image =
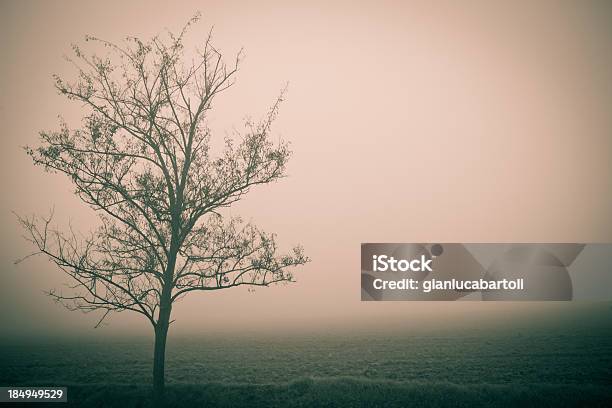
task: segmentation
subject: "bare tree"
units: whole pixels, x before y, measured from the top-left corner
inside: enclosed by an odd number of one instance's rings
[[[130,36],[120,45],[89,36],[85,39],[107,48],[108,54],[104,57],[85,53],[77,46],[73,46],[74,57],[68,58],[78,72],[78,77],[73,83],[54,76],[57,90],[69,99],[83,104],[87,110],[80,128],[71,131],[63,121],[58,131],[40,132],[41,146],[25,149],[36,164],[48,171],[67,174],[75,185],[75,194],[99,214],[100,226],[87,237],[72,232],[62,232],[51,226],[51,217],[18,217],[37,250],[34,254],[44,254],[71,278],[73,293],[67,294],[51,291],[50,296],[73,310],[103,311],[98,325],[112,312],[133,311],[146,317],[153,327],[155,336],[153,380],[156,397],[163,397],[165,350],[173,303],[190,292],[218,290],[241,286],[264,286],[294,280],[289,268],[309,261],[298,246],[288,255],[278,255],[274,236],[236,218],[227,220],[218,211],[241,199],[253,186],[272,182],[282,177],[290,152],[285,142],[271,142],[270,127],[277,114],[283,92],[261,123],[247,122],[244,133],[226,137],[222,152],[214,154],[206,116],[216,96],[233,85],[241,54],[228,66],[220,53],[212,44],[210,34],[191,63],[185,61],[183,39],[189,27],[199,19],[197,14],[178,35],[157,36],[146,42]]]

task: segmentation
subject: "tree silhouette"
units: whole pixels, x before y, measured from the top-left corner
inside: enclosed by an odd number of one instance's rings
[[[72,310],[103,311],[99,324],[112,312],[131,311],[142,314],[153,326],[155,336],[153,382],[156,398],[163,397],[165,350],[173,303],[190,292],[217,290],[241,286],[264,286],[294,280],[289,268],[309,261],[299,246],[287,255],[278,255],[274,236],[236,218],[227,219],[218,211],[241,199],[253,186],[272,182],[282,177],[290,152],[285,142],[271,142],[270,129],[283,96],[283,91],[261,124],[247,121],[244,133],[226,137],[222,152],[215,154],[211,146],[211,133],[207,125],[207,114],[216,96],[233,85],[241,54],[228,66],[211,41],[210,33],[191,62],[185,62],[183,39],[190,26],[200,19],[196,14],[177,36],[171,33],[144,41],[130,36],[120,45],[89,36],[85,39],[105,47],[109,54],[103,58],[73,45],[74,57],[68,58],[78,72],[78,78],[72,83],[54,75],[56,89],[69,99],[83,104],[87,110],[80,128],[71,130],[63,121],[58,131],[40,132],[41,146],[25,148],[35,163],[47,171],[67,174],[75,185],[75,194],[99,214],[100,226],[88,236],[78,235],[71,230],[63,233],[51,226],[51,217],[18,217],[37,250],[31,255],[44,254],[72,278],[74,293],[48,292],[52,297]]]

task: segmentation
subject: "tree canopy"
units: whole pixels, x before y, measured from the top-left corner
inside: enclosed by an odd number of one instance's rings
[[[55,85],[60,94],[83,105],[86,111],[80,127],[72,129],[63,121],[58,130],[40,132],[40,146],[25,148],[35,163],[48,171],[66,174],[74,184],[76,195],[96,211],[101,225],[86,236],[52,227],[51,217],[19,217],[38,253],[44,254],[72,278],[74,292],[69,294],[51,291],[50,295],[71,309],[104,311],[100,323],[109,312],[129,310],[143,314],[155,327],[161,317],[160,309],[192,291],[210,291],[245,285],[262,286],[294,280],[290,268],[309,261],[298,245],[287,255],[278,255],[275,237],[240,219],[226,217],[219,211],[241,199],[253,186],[269,183],[283,177],[290,152],[287,142],[272,142],[271,127],[283,98],[283,91],[264,119],[258,123],[247,121],[244,132],[225,137],[224,150],[215,154],[211,148],[211,131],[207,125],[208,112],[217,96],[234,84],[241,57],[241,52],[228,65],[208,34],[192,62],[187,62],[184,53],[184,38],[190,26],[199,19],[196,15],[177,36],[170,33],[145,41],[131,36],[119,45],[89,35],[85,40],[103,46],[109,53],[103,57],[88,53],[75,45],[69,61],[77,72],[76,80],[71,81],[55,76]]]

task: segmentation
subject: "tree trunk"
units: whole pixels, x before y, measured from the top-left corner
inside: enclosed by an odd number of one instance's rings
[[[157,406],[163,406],[164,402],[165,376],[165,359],[166,343],[169,325],[170,312],[171,308],[170,304],[162,301],[162,305],[160,307],[159,319],[155,328],[154,362],[153,363],[153,382],[154,398]]]
[[[154,353],[153,376],[153,387],[155,404],[158,408],[164,406],[165,376],[165,356],[167,336],[170,323],[170,318],[172,306],[172,292],[174,271],[178,249],[177,239],[178,233],[178,229],[177,225],[173,220],[172,230],[172,237],[167,266],[164,275],[164,281],[160,297],[160,305],[157,323],[155,326],[155,340]],[[173,215],[173,219],[179,218]]]

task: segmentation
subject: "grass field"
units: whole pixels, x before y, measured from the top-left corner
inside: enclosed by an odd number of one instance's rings
[[[197,339],[173,339],[169,345],[167,359],[168,406],[256,406],[356,406],[369,407],[434,406],[606,406],[612,399],[612,336],[604,332],[566,335],[428,336],[309,336],[278,338],[259,338],[213,337]],[[52,385],[69,387],[69,406],[130,407],[151,406],[150,391],[152,345],[148,342],[109,341],[105,342],[5,343],[0,354],[0,385]]]

